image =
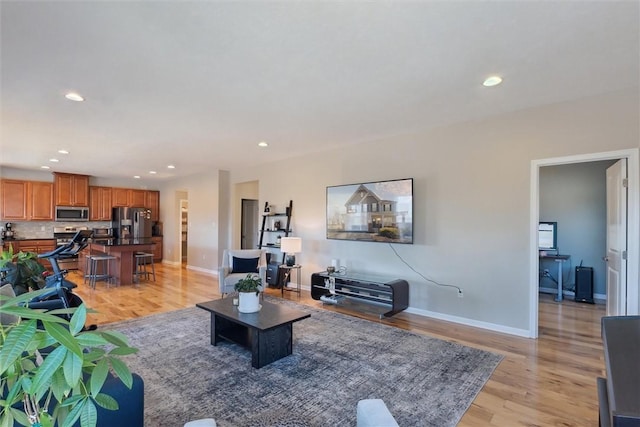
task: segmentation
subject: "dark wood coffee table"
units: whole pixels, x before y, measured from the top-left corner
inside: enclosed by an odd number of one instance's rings
[[[195,304],[196,306],[211,313],[211,344],[215,346],[223,339],[239,344],[251,350],[252,354],[252,366],[257,369],[291,354],[293,342],[292,326],[294,322],[310,317],[310,314],[278,304],[270,303],[266,301],[261,302],[262,307],[260,311],[255,313],[241,313],[232,302],[232,297]]]

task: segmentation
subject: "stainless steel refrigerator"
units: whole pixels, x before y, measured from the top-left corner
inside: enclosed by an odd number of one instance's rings
[[[134,239],[151,238],[152,234],[152,230],[151,209],[139,208],[118,207],[113,209],[112,214],[112,228],[114,229],[115,237],[122,239]]]

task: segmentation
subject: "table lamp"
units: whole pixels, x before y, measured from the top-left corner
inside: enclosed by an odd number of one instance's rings
[[[281,237],[281,250],[286,254],[285,261],[286,265],[291,266],[295,265],[295,253],[301,253],[301,237]]]

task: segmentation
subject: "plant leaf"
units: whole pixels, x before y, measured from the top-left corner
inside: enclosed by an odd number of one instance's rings
[[[100,335],[101,335],[110,343],[120,347],[124,346],[128,346],[128,338],[123,334],[117,331],[99,331]]]
[[[72,352],[67,352],[66,356],[63,363],[63,370],[66,382],[69,386],[73,388],[77,385],[81,378],[83,362],[83,358]]]
[[[95,402],[100,406],[106,409],[111,410],[118,410],[119,408],[118,402],[112,397],[108,395],[103,393],[100,393],[94,397]]]
[[[23,319],[34,319],[51,322],[58,323],[67,323],[67,321],[63,318],[46,313],[40,310],[37,310],[26,307],[16,306],[10,305],[0,307],[0,309],[3,313],[12,314],[19,316]]]
[[[118,347],[113,349],[108,353],[111,355],[123,356],[131,354],[134,354],[138,352],[138,349],[133,347]]]
[[[85,403],[80,415],[80,423],[81,427],[96,427],[97,423],[97,410],[93,402],[89,398]]]
[[[101,359],[97,364],[94,369],[91,375],[90,384],[91,395],[95,397],[98,395],[103,386],[108,374],[109,370],[108,363],[106,359]]]
[[[91,332],[84,332],[76,335],[77,342],[78,340],[79,345],[88,347],[99,346],[108,344],[108,342],[102,335]]]
[[[32,320],[20,324],[12,329],[7,336],[0,350],[0,374],[3,374],[23,353],[35,335],[36,331],[36,321]]]
[[[82,329],[85,325],[87,312],[84,304],[77,307],[70,321],[70,331],[74,336],[78,334]]]
[[[133,383],[133,378],[131,373],[129,369],[124,362],[116,358],[110,357],[109,358],[110,363],[115,373],[126,386],[131,390]]]
[[[72,407],[64,420],[62,427],[71,427],[79,418],[84,407],[88,400],[87,398],[86,398],[79,401]]]
[[[44,391],[37,398],[41,398],[44,393],[47,384],[51,379],[57,369],[61,366],[68,351],[65,347],[60,346],[47,355],[42,364],[38,368],[30,388],[29,393],[37,395],[39,391]]]
[[[45,330],[62,345],[82,358],[82,350],[75,339],[67,329],[63,326],[56,324],[52,324],[44,321]]]

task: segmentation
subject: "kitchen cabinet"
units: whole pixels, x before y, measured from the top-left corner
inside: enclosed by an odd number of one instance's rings
[[[78,175],[62,173],[54,173],[55,205],[58,206],[89,206],[89,177],[85,175]]]
[[[113,207],[130,207],[130,189],[124,188],[112,188],[112,199]]]
[[[30,203],[30,213],[29,220],[50,221],[54,220],[54,207],[53,203],[54,191],[54,185],[49,182],[29,182],[28,191]]]
[[[16,180],[2,179],[2,194],[0,204],[2,211],[0,214],[3,220],[10,220],[14,221],[18,220],[27,221],[31,220],[46,221],[50,221],[54,219],[54,211],[53,200],[54,188],[52,183],[47,182]]]
[[[151,221],[159,221],[159,199],[160,195],[159,191],[152,191],[148,190],[145,194],[145,203],[144,207],[151,210]]]
[[[153,251],[154,257],[154,262],[158,262],[162,261],[163,253],[163,237],[161,236],[155,236],[151,238],[154,245]]]
[[[145,207],[146,194],[145,190],[130,189],[130,207]]]
[[[105,187],[91,186],[89,190],[90,195],[89,199],[90,203],[89,217],[90,221],[110,221],[112,217],[112,187]]]
[[[28,218],[27,208],[28,202],[28,182],[26,181],[3,179],[1,183],[2,191],[1,201],[2,215],[3,220],[27,220]]]
[[[56,239],[26,239],[24,240],[19,240],[5,241],[3,244],[3,250],[8,251],[10,246],[13,248],[13,253],[24,252],[32,252],[37,254],[41,254],[53,251],[56,247]],[[39,259],[38,262],[47,268],[51,268],[50,262],[46,259]]]

